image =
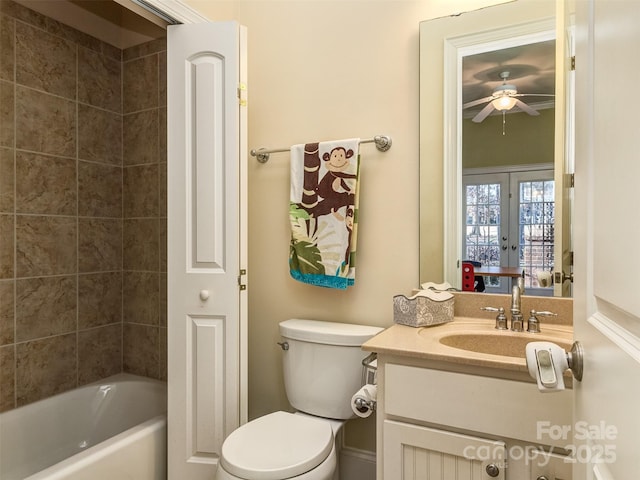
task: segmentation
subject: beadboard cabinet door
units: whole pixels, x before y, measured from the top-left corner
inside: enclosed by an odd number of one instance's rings
[[[389,420],[384,420],[384,450],[385,454],[384,471],[384,479],[411,480],[483,480],[490,479],[505,480],[506,448],[504,442],[491,440]]]

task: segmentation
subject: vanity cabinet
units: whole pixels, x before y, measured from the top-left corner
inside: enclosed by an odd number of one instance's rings
[[[567,390],[552,394],[539,392],[534,383],[515,378],[504,378],[464,372],[464,367],[452,372],[436,368],[427,361],[389,357],[378,354],[378,480],[487,480],[494,479],[519,480],[543,478],[561,480],[571,480],[571,464],[566,456],[566,448],[571,440],[571,433],[563,434],[572,425],[572,390]]]
[[[434,429],[408,423],[385,420],[383,425],[384,433],[384,478],[393,478],[406,480],[443,479],[458,480],[485,479],[486,472],[490,471],[495,479],[505,479],[504,470],[505,444],[481,438]],[[486,452],[486,456],[482,458],[472,455],[474,451]]]

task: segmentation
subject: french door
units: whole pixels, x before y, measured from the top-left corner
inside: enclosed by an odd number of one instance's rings
[[[554,265],[554,221],[555,215],[553,170],[533,170],[495,173],[463,175],[463,259],[477,261],[487,266],[518,267],[525,271],[525,290],[531,295],[552,295],[551,273]],[[510,287],[510,279],[506,277],[489,277],[485,279],[486,292],[507,293]]]

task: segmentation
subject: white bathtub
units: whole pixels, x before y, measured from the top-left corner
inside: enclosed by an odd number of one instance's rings
[[[166,383],[128,374],[119,374],[92,384],[0,414],[0,479],[5,480],[162,480],[166,479]]]

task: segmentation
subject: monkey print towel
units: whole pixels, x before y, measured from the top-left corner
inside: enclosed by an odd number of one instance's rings
[[[325,287],[344,289],[354,284],[355,274],[356,232],[358,204],[359,139],[345,140],[298,145],[291,147],[291,164],[290,219],[292,230],[290,249],[290,273],[293,278],[304,283]]]

